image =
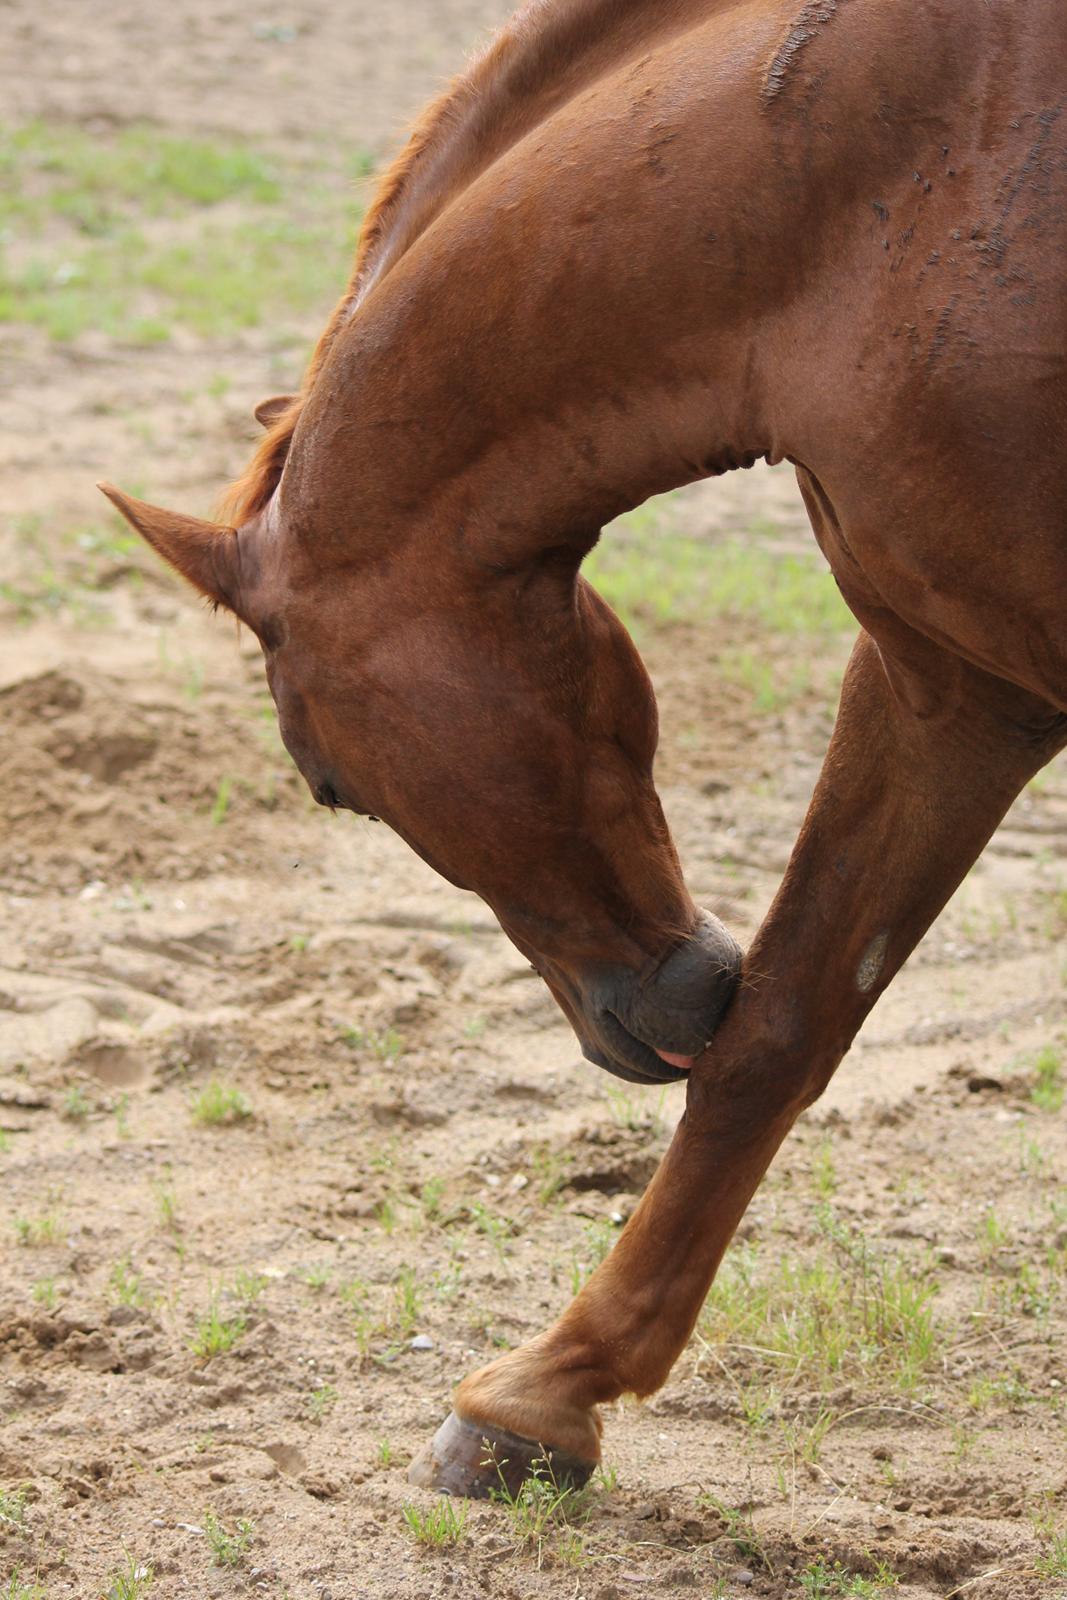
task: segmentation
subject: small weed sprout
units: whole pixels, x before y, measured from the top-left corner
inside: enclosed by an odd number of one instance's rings
[[[254,1525],[249,1519],[238,1519],[233,1532],[229,1532],[221,1521],[211,1512],[207,1512],[203,1518],[204,1532],[211,1550],[213,1565],[236,1568],[242,1564],[249,1548],[254,1531]]]
[[[468,1208],[470,1217],[478,1231],[488,1238],[499,1258],[503,1260],[506,1254],[507,1242],[514,1230],[514,1223],[507,1216],[495,1214],[480,1202],[472,1202]]]
[[[86,1122],[90,1114],[92,1107],[83,1087],[77,1083],[69,1087],[64,1096],[62,1108],[62,1115],[64,1119],[80,1125]]]
[[[1033,1101],[1043,1112],[1056,1113],[1062,1109],[1065,1097],[1065,1087],[1061,1052],[1051,1046],[1046,1046],[1035,1056],[1034,1065],[1036,1077],[1031,1096]]]
[[[14,1489],[0,1490],[0,1529],[8,1529],[19,1532],[25,1531],[26,1525],[27,1491],[24,1486]]]
[[[232,789],[232,780],[227,776],[223,776],[219,782],[210,812],[210,822],[217,827],[225,821],[229,808]],[[197,691],[199,693],[199,685]]]
[[[488,1441],[483,1441],[486,1452],[485,1464],[495,1466],[500,1486],[490,1491],[490,1497],[503,1507],[518,1546],[535,1553],[538,1569],[542,1566],[546,1543],[551,1539],[557,1551],[562,1540],[570,1565],[584,1561],[584,1549],[579,1538],[575,1546],[575,1524],[583,1521],[588,1514],[589,1500],[586,1490],[558,1483],[549,1459],[533,1460],[530,1472],[517,1491],[510,1490],[502,1470],[503,1463],[497,1459]]]
[[[1042,1539],[1044,1547],[1036,1562],[1036,1568],[1041,1576],[1052,1578],[1067,1578],[1067,1523],[1057,1525],[1051,1500],[1047,1498],[1041,1511],[1033,1519],[1035,1533]]]
[[[252,1117],[251,1104],[242,1091],[232,1087],[227,1087],[214,1080],[192,1098],[191,1110],[194,1121],[200,1125],[214,1127],[239,1123]]]
[[[339,1031],[340,1040],[351,1049],[358,1051],[368,1051],[384,1062],[395,1061],[403,1052],[403,1041],[401,1035],[392,1028],[381,1031],[364,1029],[354,1026],[343,1026]]]
[[[166,1231],[177,1232],[179,1227],[177,1215],[177,1204],[175,1191],[172,1186],[161,1183],[154,1183],[153,1187],[160,1224]]]
[[[330,1281],[332,1273],[329,1267],[323,1264],[313,1264],[304,1271],[304,1280],[310,1289],[317,1293],[326,1288]]]
[[[38,1577],[23,1579],[20,1569],[15,1569],[8,1579],[5,1587],[0,1590],[0,1600],[47,1600],[46,1592]]]
[[[400,1338],[408,1338],[414,1331],[420,1314],[420,1298],[414,1270],[410,1268],[403,1268],[399,1273],[394,1288],[394,1325]]]
[[[153,1580],[153,1569],[150,1564],[139,1562],[130,1552],[125,1552],[125,1565],[111,1580],[107,1593],[107,1600],[141,1600],[147,1595]]]
[[[445,1186],[445,1180],[439,1175],[431,1178],[422,1186],[419,1197],[424,1217],[431,1223],[440,1222],[442,1215],[442,1203]]]
[[[429,1509],[423,1510],[411,1502],[405,1502],[400,1509],[403,1519],[415,1543],[434,1549],[442,1549],[456,1546],[464,1539],[469,1508],[466,1501],[458,1502],[450,1498],[441,1497]]]
[[[133,1270],[130,1257],[128,1253],[119,1259],[112,1268],[109,1279],[112,1294],[117,1303],[133,1307],[139,1307],[145,1305],[145,1296],[140,1275]]]
[[[392,1444],[386,1437],[379,1441],[377,1448],[377,1457],[380,1465],[387,1468],[391,1466],[393,1462],[395,1454]]]
[[[60,1226],[58,1213],[54,1210],[32,1217],[26,1217],[16,1214],[13,1218],[13,1225],[18,1245],[24,1248],[41,1248],[53,1245],[58,1241]]]
[[[54,1310],[57,1304],[57,1294],[55,1277],[46,1277],[35,1282],[32,1288],[32,1297],[34,1302],[49,1311]]]
[[[130,1130],[128,1118],[130,1103],[130,1096],[124,1092],[119,1095],[113,1108],[113,1113],[116,1124],[116,1130],[120,1138],[125,1139],[130,1138]]]
[[[888,1588],[895,1587],[899,1581],[898,1576],[880,1562],[873,1578],[851,1573],[838,1562],[828,1563],[820,1557],[800,1574],[800,1588],[805,1600],[874,1600]]]
[[[338,1391],[333,1385],[323,1384],[315,1389],[308,1395],[307,1408],[310,1420],[316,1423],[321,1423],[338,1400]]]
[[[245,1306],[252,1305],[264,1295],[270,1281],[262,1274],[242,1269],[235,1275],[232,1286],[232,1291],[235,1298]]]
[[[246,1331],[247,1321],[243,1315],[223,1316],[220,1312],[217,1300],[213,1298],[207,1310],[197,1320],[194,1335],[190,1347],[194,1353],[206,1360],[230,1352]]]
[[[773,1578],[775,1574],[774,1566],[748,1512],[730,1506],[711,1493],[698,1494],[698,1503],[705,1505],[717,1512],[725,1526],[727,1536],[739,1554],[764,1570]]]
[[[811,1170],[813,1187],[821,1200],[829,1201],[837,1189],[837,1180],[834,1162],[832,1140],[825,1136],[818,1144],[813,1155]]]

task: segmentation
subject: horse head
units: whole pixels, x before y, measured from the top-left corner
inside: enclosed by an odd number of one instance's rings
[[[482,896],[510,938],[540,973],[574,1028],[587,1059],[630,1081],[659,1082],[683,1076],[710,1038],[737,984],[741,951],[717,919],[693,906],[651,776],[659,729],[652,685],[625,627],[578,572],[579,557],[568,544],[488,560],[477,538],[372,540],[357,551],[309,539],[299,516],[283,516],[278,497],[236,529],[166,512],[102,486],[123,516],[195,589],[248,624],[260,641],[283,740],[317,803],[384,820],[447,880]]]

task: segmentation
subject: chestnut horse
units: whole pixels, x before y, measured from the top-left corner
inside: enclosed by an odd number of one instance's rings
[[[600,1403],[658,1388],[684,1345],[733,1230],[788,1129],[824,1088],[865,1016],[982,849],[1017,793],[1067,741],[1067,6],[1046,0],[534,0],[420,123],[369,214],[350,284],[318,348],[301,394],[263,403],[267,438],[217,526],[105,492],[167,561],[259,635],[286,745],[322,804],[381,816],[446,878],[477,891],[544,977],[592,1061],[640,1082],[686,1077],[686,1111],[663,1163],[612,1253],[553,1327],[462,1382],[451,1415],[413,1470],[417,1481],[475,1494],[497,1482],[494,1454],[513,1484],[546,1453],[560,1478],[583,1479],[600,1456]],[[604,523],[652,494],[760,459],[794,462],[816,537],[860,626],[826,762],[782,885],[743,965],[729,935],[690,901],[652,783],[655,702],[634,645],[578,570]]]

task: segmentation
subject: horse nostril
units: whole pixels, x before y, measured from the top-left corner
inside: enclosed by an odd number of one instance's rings
[[[337,809],[340,803],[339,798],[331,785],[323,783],[312,794],[317,804],[332,809]]]

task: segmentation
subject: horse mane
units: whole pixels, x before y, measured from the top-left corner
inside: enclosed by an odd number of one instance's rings
[[[280,481],[297,422],[335,340],[372,287],[468,185],[532,129],[605,70],[646,47],[652,38],[679,29],[692,11],[692,0],[530,0],[413,124],[406,145],[383,176],[363,224],[348,284],[316,345],[299,392],[269,426],[244,474],[227,490],[218,515],[230,524],[240,525],[268,505]]]

